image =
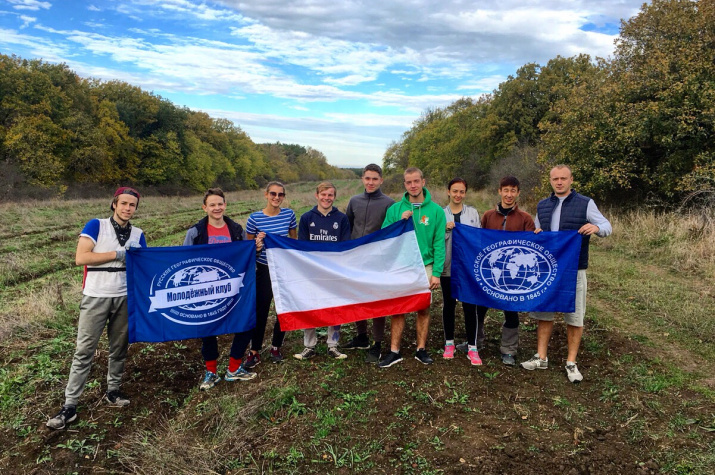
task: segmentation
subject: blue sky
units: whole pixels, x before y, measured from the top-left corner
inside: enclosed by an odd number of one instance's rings
[[[0,0],[0,53],[65,63],[83,77],[123,80],[171,100],[175,104],[233,120],[258,143],[279,141],[312,147],[324,153],[332,165],[361,166],[371,162],[381,163],[385,148],[411,126],[425,109],[444,106],[463,96],[477,97],[494,89],[520,66],[533,61],[543,65],[551,58],[583,53],[603,57],[611,57],[619,23],[637,13],[643,0],[528,1],[398,0],[379,2],[360,0],[257,0],[251,1],[125,0],[81,1],[69,0]]]

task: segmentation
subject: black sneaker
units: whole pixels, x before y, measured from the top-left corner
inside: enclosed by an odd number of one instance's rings
[[[248,356],[247,356],[242,365],[243,368],[249,370],[247,369],[252,369],[256,367],[261,361],[260,354],[256,353],[255,354],[250,352],[249,352]]]
[[[350,350],[355,350],[357,349],[362,350],[370,348],[370,343],[369,338],[365,335],[358,335],[348,342],[341,346],[341,349]]]
[[[48,420],[46,424],[47,427],[55,430],[64,429],[66,425],[74,421],[77,417],[76,410],[76,406],[67,406],[65,405],[56,415]]]
[[[403,358],[402,358],[400,353],[396,352],[390,351],[378,364],[380,368],[387,368],[397,363],[401,362]]]
[[[270,350],[270,357],[272,362],[275,363],[279,363],[283,361],[283,357],[282,353],[278,347],[275,347]]]
[[[431,365],[434,361],[429,355],[425,348],[421,348],[423,349],[418,349],[415,354],[415,359],[426,365]]]
[[[380,359],[381,349],[381,342],[375,342],[370,348],[367,353],[365,360],[366,363],[378,363]]]
[[[130,400],[118,390],[113,390],[107,392],[104,399],[111,405],[118,407],[122,407],[126,406],[130,404]]]

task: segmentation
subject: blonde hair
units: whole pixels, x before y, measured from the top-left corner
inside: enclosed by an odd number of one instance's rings
[[[420,179],[423,179],[424,178],[423,173],[419,168],[415,167],[409,167],[404,171],[403,176],[404,176],[408,174],[419,173],[420,177]]]
[[[330,182],[324,181],[326,182],[322,182],[317,186],[316,190],[316,194],[320,194],[321,192],[329,189],[333,189],[334,191],[335,196],[337,197],[337,190],[335,186],[335,185]]]

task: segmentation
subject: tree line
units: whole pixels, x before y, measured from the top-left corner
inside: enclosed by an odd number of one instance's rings
[[[177,106],[164,98],[124,82],[81,78],[64,64],[55,64],[0,54],[0,196],[38,196],[28,190],[37,189],[60,195],[70,187],[133,185],[153,187],[160,190],[197,192],[216,185],[231,189],[257,188],[273,178],[289,182],[355,176],[352,172],[329,165],[323,153],[309,147],[285,144],[255,144],[243,130],[227,119],[215,119],[204,113]]]
[[[584,54],[568,58],[556,57],[543,66],[535,63],[525,64],[490,94],[477,99],[463,98],[445,107],[426,110],[410,129],[388,147],[382,162],[388,174],[399,172],[408,166],[419,166],[434,181],[445,183],[454,176],[463,176],[475,187],[494,186],[502,175],[513,173],[525,181],[525,188],[543,193],[545,171],[558,162],[568,164],[575,170],[579,190],[610,203],[653,201],[662,204],[673,204],[694,193],[715,189],[715,0],[655,0],[650,4],[644,4],[637,16],[622,22],[613,58],[593,60]]]

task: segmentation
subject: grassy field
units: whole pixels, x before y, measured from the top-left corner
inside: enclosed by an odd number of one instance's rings
[[[257,368],[258,378],[248,383],[221,383],[210,392],[197,391],[203,367],[197,341],[131,345],[123,387],[133,403],[122,410],[102,405],[107,355],[104,339],[79,408],[79,420],[66,430],[52,432],[43,427],[47,417],[59,409],[73,351],[82,271],[73,265],[77,234],[88,219],[109,215],[109,200],[0,204],[0,472],[5,473],[429,473],[711,473],[715,462],[715,240],[715,227],[707,214],[689,216],[642,213],[619,215],[604,210],[616,230],[609,239],[592,239],[587,325],[579,365],[586,379],[579,385],[569,385],[562,368],[566,353],[564,324],[557,323],[551,347],[551,368],[537,374],[503,366],[499,360],[500,313],[488,314],[484,367],[471,367],[463,355],[450,362],[438,357],[443,343],[439,297],[433,305],[429,347],[436,364],[426,368],[410,358],[386,371],[364,364],[362,352],[351,353],[346,361],[331,361],[322,355],[306,363],[291,359],[277,366],[265,363]],[[145,197],[134,222],[145,230],[150,246],[179,245],[187,229],[202,216],[199,198]],[[243,223],[249,213],[264,206],[262,192],[229,193],[228,215]],[[286,203],[299,215],[313,206],[313,184],[290,185]],[[523,314],[519,360],[528,358],[535,348],[535,326]],[[338,205],[343,210],[349,196],[362,190],[358,181],[340,183]],[[289,355],[302,350],[302,332],[291,332],[287,335],[284,352]],[[497,197],[482,191],[469,199],[482,213]],[[403,354],[414,352],[414,322],[408,318]],[[436,202],[445,203],[445,193],[432,189]],[[353,336],[354,326],[345,326],[343,339]],[[464,326],[458,317],[457,337],[464,338]],[[227,352],[230,339],[222,336],[220,348]],[[225,368],[227,354],[222,354],[218,367]]]

